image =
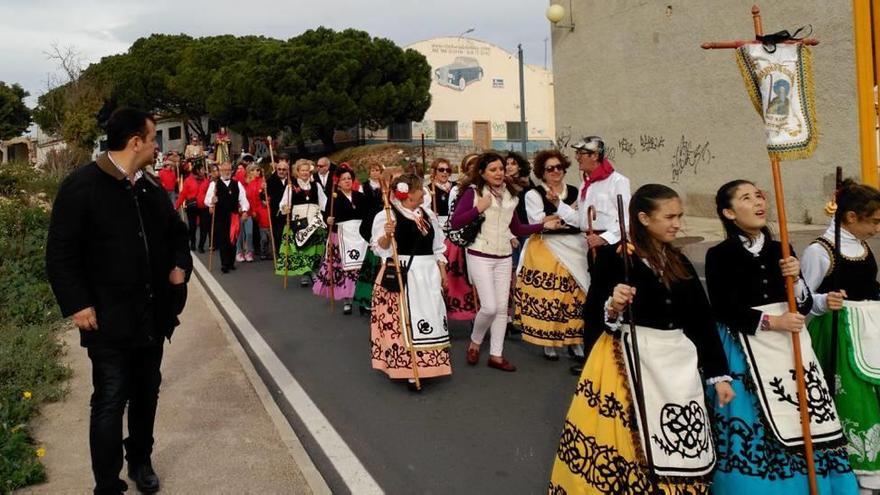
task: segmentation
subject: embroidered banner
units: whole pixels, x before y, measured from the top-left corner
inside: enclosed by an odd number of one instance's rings
[[[764,120],[768,154],[781,160],[808,158],[816,148],[818,136],[815,110],[811,53],[809,48],[800,44],[777,44],[772,54],[762,44],[746,44],[736,50],[736,58],[748,92],[755,109]]]

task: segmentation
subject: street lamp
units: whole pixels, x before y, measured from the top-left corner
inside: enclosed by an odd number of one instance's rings
[[[461,33],[458,37],[458,39],[462,38],[465,35],[474,32],[475,30],[474,28],[470,28],[465,31]]]
[[[575,26],[573,19],[572,4],[571,0],[569,0],[569,6],[568,10],[569,18],[569,25],[562,25],[557,24],[565,18],[566,9],[561,5],[557,4],[553,4],[548,7],[545,14],[547,19],[556,27],[570,30],[570,32],[574,32]]]

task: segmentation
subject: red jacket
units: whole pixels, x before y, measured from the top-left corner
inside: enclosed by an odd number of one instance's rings
[[[260,228],[268,229],[270,225],[269,212],[265,203],[265,194],[261,194],[262,190],[263,179],[258,177],[245,185],[245,191],[248,202],[250,206],[251,214],[256,218]]]
[[[175,209],[179,209],[182,204],[189,200],[196,200],[197,205],[199,202],[199,192],[203,183],[209,182],[203,177],[199,180],[193,173],[184,180],[182,189],[178,198],[175,204]],[[207,186],[205,186],[205,193],[207,190]],[[203,200],[205,196],[201,196]]]
[[[233,177],[239,184],[246,185],[246,179],[247,173],[245,167],[238,167],[234,173]]]
[[[177,174],[171,166],[164,166],[158,173],[159,180],[163,187],[167,192],[173,192],[176,190],[177,180]]]
[[[212,181],[207,179],[203,180],[199,186],[197,198],[197,204],[199,208],[207,208],[207,205],[205,203],[206,194],[209,186]]]

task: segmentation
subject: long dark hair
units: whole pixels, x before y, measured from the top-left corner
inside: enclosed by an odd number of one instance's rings
[[[633,195],[629,204],[630,230],[630,240],[634,246],[637,255],[646,259],[654,271],[660,275],[664,283],[668,286],[677,281],[690,279],[691,275],[684,264],[684,256],[679,249],[670,244],[658,245],[654,240],[645,226],[640,222],[638,216],[640,212],[650,215],[658,209],[661,200],[678,199],[679,195],[672,189],[662,184],[646,184],[638,189]]]
[[[725,217],[723,213],[724,209],[732,209],[734,196],[739,187],[743,185],[751,185],[757,187],[753,182],[742,179],[738,179],[726,183],[720,187],[716,194],[715,201],[717,215],[721,221],[724,229],[726,239],[738,240],[739,236],[749,238],[751,243],[751,236],[740,228],[734,221]],[[774,239],[768,226],[765,225],[761,230],[767,241]]]
[[[850,178],[843,181],[837,200],[837,209],[835,214],[838,221],[843,225],[845,218],[845,214],[850,211],[856,213],[858,219],[863,219],[871,215],[880,208],[880,191],[868,185],[859,184]]]
[[[466,188],[472,185],[476,187],[478,193],[482,195],[486,182],[482,175],[485,171],[490,163],[497,161],[501,162],[502,168],[506,165],[503,157],[497,153],[491,152],[485,152],[477,156],[476,161],[476,165],[470,170],[465,178],[459,182],[460,192],[464,192]],[[505,176],[504,183],[511,195],[515,196],[519,193],[516,187],[509,178]]]

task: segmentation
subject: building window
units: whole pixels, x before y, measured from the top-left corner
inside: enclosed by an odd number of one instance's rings
[[[435,141],[458,141],[458,121],[435,121]]]
[[[388,127],[388,141],[412,141],[412,124],[410,120],[405,122],[395,123]]]
[[[168,129],[168,139],[171,141],[176,140],[180,140],[181,138],[182,129],[181,126],[175,126],[177,127],[172,127]]]
[[[509,121],[506,123],[507,137],[507,141],[515,141],[517,142],[522,141],[525,136],[523,128],[527,129],[527,123],[523,126],[519,121],[513,122]]]

